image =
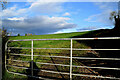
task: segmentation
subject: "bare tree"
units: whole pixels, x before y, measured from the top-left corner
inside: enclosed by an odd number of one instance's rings
[[[109,15],[111,15],[109,19],[114,21],[115,27],[113,28],[115,31],[119,31],[120,33],[120,9],[119,5],[120,7],[120,2],[118,2],[118,11],[114,11],[110,13],[112,14]]]
[[[114,20],[115,27],[113,29],[118,31],[119,29],[120,31],[120,10],[118,13],[114,11],[110,13],[112,14],[111,15],[109,19],[112,20]]]
[[[0,0],[0,5],[2,6],[2,10],[6,8],[7,0]]]

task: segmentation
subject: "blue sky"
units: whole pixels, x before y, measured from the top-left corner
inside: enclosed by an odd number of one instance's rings
[[[13,34],[11,35],[17,35],[18,33],[22,35],[23,35],[26,33],[30,33],[38,35],[43,34],[48,34],[61,33],[78,32],[92,30],[100,29],[113,28],[114,22],[109,20],[110,12],[115,11],[116,11],[118,6],[117,3],[118,2],[10,2],[7,4],[7,8],[0,13],[2,16],[2,26],[6,28],[8,31],[9,32]]]

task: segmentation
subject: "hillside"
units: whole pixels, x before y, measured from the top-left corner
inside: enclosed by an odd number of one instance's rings
[[[113,39],[115,40],[91,40],[93,41],[88,40],[82,41],[78,41],[78,42],[88,46],[92,48],[93,49],[119,49],[120,40],[118,39],[119,40]],[[72,37],[75,38],[80,38],[87,37],[85,38],[89,37],[87,38],[92,37],[120,37],[120,32],[118,32],[113,29],[103,29],[99,30],[91,31],[86,34],[81,35]],[[120,50],[116,51],[110,50],[112,51],[96,50],[98,51],[94,51],[98,53],[100,58],[120,58]],[[114,60],[110,60],[106,61],[105,59],[104,63],[105,64],[100,66],[107,67],[116,68],[120,68],[120,61],[118,60],[119,61]],[[119,71],[115,70],[101,70],[97,72],[101,73],[99,74],[106,75],[112,75],[118,77],[119,77],[120,71],[118,70]],[[86,64],[84,61],[83,64]],[[89,64],[89,63],[90,62],[86,63]],[[99,62],[98,60],[97,62]],[[95,66],[97,66],[96,64]]]
[[[32,39],[44,39],[61,38],[74,38],[91,37],[109,37],[116,36],[120,35],[111,30],[97,30],[95,31],[79,32],[69,33],[57,34],[41,35],[23,36],[18,36],[10,37],[9,40]],[[100,40],[96,40],[90,41],[86,40],[84,41],[73,41],[73,48],[80,48],[84,49],[89,48],[89,49],[94,48],[102,49],[103,48],[118,48],[118,45],[117,43],[119,42],[118,40],[114,41],[117,42],[113,45],[117,45],[116,47],[111,47],[110,43],[108,43],[114,40],[105,41],[105,40],[98,41]],[[112,52],[96,51],[86,50],[88,51],[73,51],[73,56],[86,57],[118,57],[118,52],[110,51]],[[62,40],[64,41],[34,41],[34,47],[37,48],[37,47],[42,48],[70,48],[70,41],[66,41]],[[110,65],[110,68],[111,67],[115,67],[110,64],[109,61],[105,62],[102,60],[83,60],[73,59],[73,63],[74,65],[85,66],[99,66],[97,67],[104,66],[102,67],[106,66]],[[116,74],[113,75],[112,73],[108,74],[108,72],[104,73],[104,70],[99,69],[81,68],[73,68],[73,73],[76,73],[88,75],[96,75],[113,76],[119,76]],[[55,56],[70,56],[70,51],[68,50],[43,50],[45,49],[40,50],[34,49],[34,55],[38,55]],[[59,64],[64,64],[69,65],[69,59],[45,57],[35,56],[34,58],[34,62],[41,62]],[[45,65],[39,64],[35,64],[35,66],[37,69],[44,70],[52,70],[60,72],[69,72],[69,67],[55,66]],[[59,74],[54,74],[38,71],[36,72],[35,70],[36,75],[39,76],[51,78],[58,79],[62,79],[64,80],[69,78],[70,77],[65,75]],[[8,46],[15,47],[31,47],[31,42],[29,41],[21,42],[12,42],[8,44]],[[12,50],[8,53],[26,54],[27,55],[31,54],[31,50],[25,49],[10,49]],[[22,56],[17,56],[9,55],[9,59],[21,60],[26,61],[30,61],[30,57]],[[8,61],[9,64],[14,66],[18,66],[20,67],[22,66],[30,68],[30,63],[22,63],[18,62]],[[9,70],[14,72],[18,72],[28,74],[30,74],[29,70],[14,68],[13,70],[13,67],[8,67]],[[73,80],[79,79],[80,80],[84,79],[87,80],[97,80],[94,78],[73,76]],[[21,77],[13,76],[10,77],[16,78],[20,78]],[[113,65],[116,65],[118,67],[117,65],[120,63],[117,64],[117,63]],[[115,54],[111,53],[114,52]],[[109,52],[109,56],[108,54]],[[114,63],[113,61],[112,63]],[[57,78],[56,77],[57,75]]]
[[[82,37],[80,38],[84,37],[88,38],[95,37],[120,37],[120,32],[118,32],[113,29],[102,29],[98,30],[90,31],[87,33],[82,35],[74,36],[76,38]]]
[[[10,40],[17,39],[15,40],[22,39],[45,39],[58,38],[69,38],[74,36],[81,35],[88,33],[90,31],[85,31],[87,32],[77,32],[69,33],[65,33],[53,34],[41,35],[37,35],[23,36],[12,36],[8,39]]]
[[[41,70],[36,72],[34,72],[36,76],[40,76],[45,77],[57,79],[61,79],[66,80],[64,79],[69,79],[69,76],[67,75],[59,74],[55,74],[43,72],[40,71],[43,70],[47,70],[61,72],[68,72],[69,74],[69,67],[63,66],[48,65],[38,64],[35,63],[34,67],[36,67],[36,68]],[[89,32],[77,32],[73,33],[69,33],[57,34],[41,35],[24,36],[18,36],[10,37],[9,40],[27,39],[44,39],[61,38],[70,38],[74,36],[82,35],[87,33]],[[34,47],[37,48],[37,47],[40,48],[70,48],[70,41],[64,41],[66,40],[61,41],[57,40],[59,41],[34,41]],[[37,50],[39,49],[34,49],[34,55],[38,55],[53,56],[70,56],[70,51],[68,50],[55,50],[43,49]],[[68,58],[58,58],[46,57],[34,56],[34,62],[40,62],[56,64],[62,64],[69,65],[70,63]],[[30,68],[30,63],[26,63],[14,62],[10,60],[12,59],[16,60],[31,61],[30,57],[22,56],[9,55],[8,58],[8,64],[13,66],[17,66],[21,67],[22,66]],[[20,42],[12,42],[8,44],[8,46],[13,47],[31,47],[31,42],[29,41],[25,41]],[[93,71],[92,69],[84,68],[72,68],[75,70],[72,72],[77,73],[81,73],[90,74],[94,75],[99,73]],[[31,54],[31,50],[27,49],[11,49],[10,54],[12,53],[19,54],[24,54],[28,55]],[[31,74],[29,70],[15,68],[10,66],[9,65],[8,70],[15,72],[17,72],[24,73],[29,75]],[[88,52],[88,51],[73,51],[73,56],[86,56]],[[88,46],[86,46],[77,42],[78,41],[73,41],[73,47],[76,48],[88,48]],[[84,66],[85,65],[75,59],[73,61],[74,66],[75,65],[80,65]],[[75,77],[75,75],[73,79],[82,79],[85,77]],[[14,78],[19,78],[21,77],[14,76]]]

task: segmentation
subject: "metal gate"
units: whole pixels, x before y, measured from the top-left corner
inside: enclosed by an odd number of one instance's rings
[[[72,76],[86,77],[90,77],[107,79],[116,79],[120,80],[120,77],[116,77],[112,76],[113,77],[98,75],[89,75],[81,74],[73,73],[72,74],[73,70],[72,68],[74,67],[81,68],[85,67],[83,68],[98,69],[112,70],[116,70],[119,71],[120,69],[119,67],[113,67],[115,68],[111,67],[113,68],[109,67],[100,67],[84,66],[86,65],[82,66],[73,65],[73,61],[72,61],[73,59],[86,60],[104,60],[117,61],[115,62],[120,61],[120,60],[119,56],[118,58],[100,58],[88,57],[84,57],[74,56],[72,55],[73,51],[79,51],[84,50],[82,51],[89,50],[94,51],[92,50],[98,51],[96,50],[103,51],[120,51],[120,49],[119,48],[115,49],[87,49],[73,48],[73,42],[74,40],[78,41],[79,39],[79,41],[83,40],[81,41],[86,40],[107,40],[111,39],[109,40],[118,39],[119,41],[120,37],[103,37],[105,38],[99,37],[101,38],[70,38],[54,39],[31,39],[15,40],[9,40],[6,44],[6,55],[5,60],[6,58],[5,63],[6,65],[5,66],[8,73],[17,74],[17,75],[30,76],[35,78],[46,79],[46,78],[36,76],[32,75],[34,74],[34,71],[32,70],[36,70],[38,69],[34,69],[33,63],[34,57],[35,56],[47,57],[64,58],[68,58],[70,60],[70,64],[68,65],[64,64],[60,64],[46,63],[37,62],[35,63],[46,65],[64,66],[69,67],[69,72],[59,72],[46,70],[42,70],[40,71],[56,74],[60,74],[69,75],[69,79],[72,80]],[[61,40],[66,40],[70,41],[70,48],[34,48],[33,44],[34,44],[35,41],[45,41],[47,40],[52,40],[54,41],[59,40],[63,41]],[[34,55],[34,49],[43,49],[58,50],[69,50],[70,52],[70,56],[54,56],[38,55]],[[28,61],[17,60],[9,59],[8,57],[9,55],[20,56],[31,56],[31,68],[24,67],[20,67],[11,65],[8,65],[8,61],[9,61],[12,60],[10,61],[23,62],[30,62]],[[31,47],[11,47],[7,45],[11,42],[17,42],[19,41],[31,41]],[[18,68],[29,69],[31,70],[31,75],[23,74],[10,71],[8,69],[9,66]],[[30,49],[31,51],[31,55],[21,54],[15,54],[9,53],[11,49]]]

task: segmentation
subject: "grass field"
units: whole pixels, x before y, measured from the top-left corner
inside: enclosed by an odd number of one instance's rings
[[[44,39],[69,38],[92,37],[115,37],[120,35],[113,30],[103,29],[100,30],[91,31],[83,32],[66,33],[56,34],[40,35],[22,36],[15,36],[9,37],[9,40],[13,40],[30,39]],[[102,42],[100,41],[95,42],[95,41],[90,42],[90,41],[83,42],[77,41],[73,41],[73,48],[100,48],[99,46],[101,46],[101,48],[108,48],[108,47],[113,48],[118,48],[118,46],[119,40],[115,41],[111,41],[112,42],[114,42],[114,46],[111,46],[110,41],[103,41]],[[55,41],[51,40],[52,41],[34,41],[34,48],[70,48],[70,42],[69,40],[67,41],[64,40],[60,41],[59,40]],[[70,50],[58,50],[40,49],[34,49],[34,55],[57,56],[70,56]],[[97,56],[102,57],[102,56],[105,57],[112,56],[112,57],[116,56],[116,55],[111,52],[107,51],[109,52],[92,51],[88,50],[90,51],[73,51],[73,56],[79,56],[89,57],[94,56],[99,57]],[[34,62],[54,63],[57,64],[64,64],[69,65],[70,63],[69,59],[62,59],[47,57],[34,56]],[[7,54],[9,54],[8,59],[12,59],[26,61],[31,61],[31,57],[21,56],[14,56],[10,55],[10,53],[25,54],[31,54],[31,49],[16,49],[14,50],[10,50],[12,51]],[[102,72],[104,71],[98,69],[98,71],[96,70],[80,68],[73,68],[73,73],[79,73],[90,74],[99,75],[99,72],[102,74],[106,76],[106,74],[113,76],[113,75],[118,76],[120,76],[116,74],[118,73],[114,74],[113,72],[108,74],[107,70],[106,72],[105,70],[103,74]],[[100,65],[103,66],[110,65],[111,68],[111,62],[104,62],[106,64],[101,65],[101,63],[103,63],[103,61],[97,60],[94,61],[90,60],[82,61],[84,60],[78,61],[80,60],[73,59],[73,65],[84,66],[86,65],[91,66],[92,64],[98,66]],[[40,64],[36,64],[37,68],[40,69],[48,69],[48,68],[52,70],[67,72],[69,73],[69,67],[53,66],[44,65]],[[16,42],[10,42],[8,45],[8,46],[13,47],[27,47],[31,48],[31,41],[25,41],[19,42],[20,41]],[[25,77],[17,75],[10,74],[6,72],[5,71],[6,75],[2,78],[5,78],[2,80],[7,80],[11,79],[18,80],[29,80],[28,77]],[[8,61],[8,64],[21,67],[26,67],[30,68],[30,63],[23,63],[11,61]],[[8,70],[15,72],[23,73],[28,74],[28,70],[15,68],[13,67],[8,67]],[[76,76],[73,76],[73,80],[83,80],[85,79],[81,77],[77,78]],[[41,73],[44,74],[40,76],[46,75],[44,76],[50,75],[50,77],[54,74]],[[88,79],[87,78],[84,80],[96,80],[97,79],[92,79],[88,78]],[[59,78],[61,78],[60,75],[53,75],[56,76]],[[62,76],[65,77],[67,79],[70,77],[68,76],[64,76],[66,75]],[[114,52],[118,55],[117,56],[119,56],[118,53],[120,52]],[[87,53],[92,53],[91,55]],[[108,53],[110,54],[112,55],[108,55]],[[118,66],[117,63],[116,66]],[[102,46],[100,45],[102,44]],[[102,53],[104,54],[101,54]],[[39,72],[38,73],[39,75]]]
[[[80,32],[66,33],[54,34],[42,35],[38,35],[24,36],[14,36],[9,38],[9,40],[13,40],[24,39],[46,39],[59,38],[69,38],[75,36],[85,34],[90,32],[88,31],[84,32]]]
[[[39,35],[23,36],[17,36],[9,37],[9,40],[13,40],[28,39],[51,39],[55,38],[53,39],[60,38],[71,38],[75,36],[78,36],[89,33],[88,31],[86,32],[81,32],[69,33],[55,34],[43,35]],[[55,41],[51,40],[53,41],[34,41],[34,47],[43,48],[70,48],[70,41],[64,41],[66,40],[61,41],[57,40],[59,41]],[[70,51],[68,50],[51,50],[47,49],[49,50],[44,49],[40,50],[38,49],[34,49],[34,55],[43,55],[52,56],[50,55],[55,56],[70,56]],[[46,57],[48,58],[44,57],[36,56],[34,58],[34,62],[42,62],[49,63],[47,62],[52,63],[54,61],[54,62],[60,64],[64,64],[69,65],[70,63],[69,64],[69,59],[62,59],[54,58],[50,59],[52,58]],[[25,41],[19,42],[19,41],[17,42],[11,42],[7,45],[9,46],[14,47],[31,47],[31,41]],[[29,49],[18,49],[16,50],[10,50],[12,51],[8,53],[26,54],[31,54],[31,50]],[[9,57],[7,58],[11,59],[27,61],[31,61],[31,57],[21,56],[15,56],[9,55]],[[22,63],[10,61],[8,61],[8,64],[15,66],[19,66],[30,67],[30,64],[28,63]],[[76,41],[73,41],[73,48],[90,48],[84,44],[80,43]],[[23,69],[14,68],[12,67],[8,67],[8,71],[9,70],[14,72],[27,73],[27,71]],[[87,51],[73,51],[73,56],[86,56]],[[60,71],[64,71],[69,72],[69,68],[67,67],[57,67]],[[12,77],[15,78],[13,79],[21,77],[16,75],[8,74],[8,73],[6,74],[10,76],[5,77],[7,78]],[[73,60],[73,64],[76,65],[81,65],[81,63],[79,61],[75,60]],[[41,67],[45,69],[46,67],[44,65],[38,64],[37,65],[40,69]],[[80,73],[79,70],[79,68],[76,68],[72,71],[75,72]],[[50,60],[54,60],[53,61],[52,61]]]

